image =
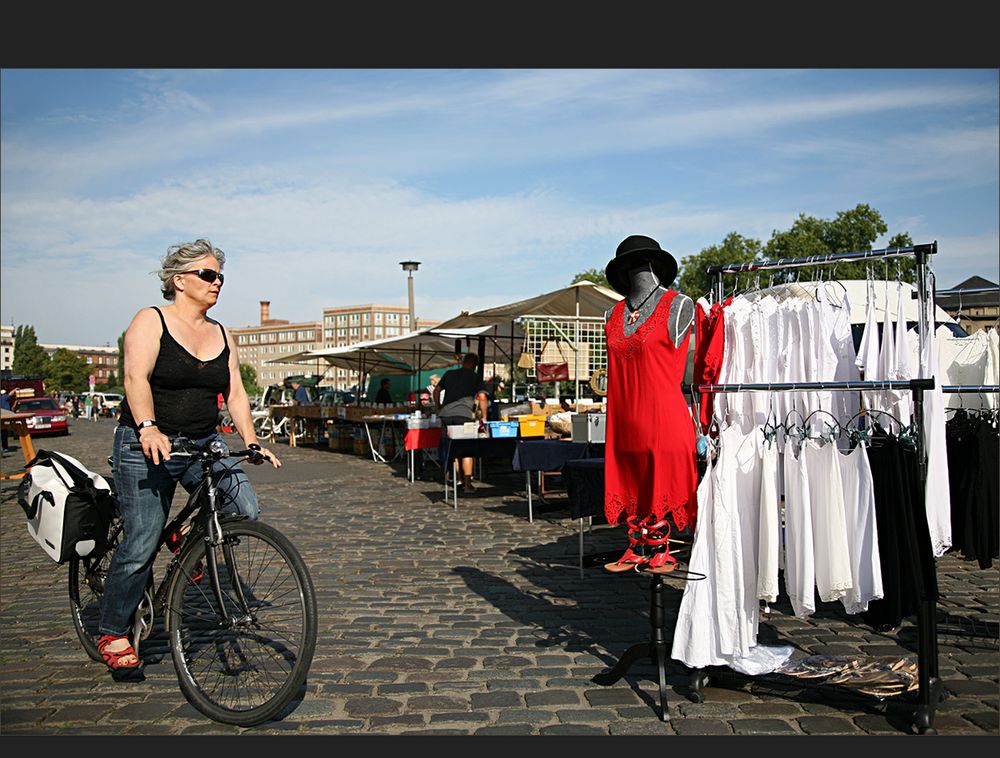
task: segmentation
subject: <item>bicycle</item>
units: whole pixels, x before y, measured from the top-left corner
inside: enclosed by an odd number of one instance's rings
[[[228,457],[262,460],[267,457],[252,450],[232,451],[219,439],[200,449],[184,438],[175,438],[171,455],[187,456],[201,465],[205,477],[191,493],[185,507],[163,528],[157,551],[187,522],[190,526],[178,553],[172,556],[159,585],[155,590],[152,575],[133,618],[132,644],[138,656],[140,641],[148,638],[157,615],[164,618],[172,658],[183,694],[194,707],[213,720],[240,726],[252,726],[274,718],[295,698],[307,676],[315,648],[318,627],[314,587],[304,561],[290,540],[269,524],[217,511],[218,476],[212,465]],[[89,658],[103,663],[97,646],[101,599],[107,570],[122,534],[123,524],[117,508],[109,529],[108,546],[99,553],[71,559],[69,566],[69,593],[74,627]],[[132,443],[131,449],[141,449],[140,443]]]
[[[254,424],[255,432],[261,439],[266,438],[288,437],[291,435],[290,420],[290,416],[283,416],[276,421],[269,415],[254,418]],[[304,419],[298,418],[294,418],[294,431],[296,437],[302,437],[306,432]]]

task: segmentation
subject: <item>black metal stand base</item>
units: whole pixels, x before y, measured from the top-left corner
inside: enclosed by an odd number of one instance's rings
[[[667,646],[664,631],[663,581],[661,576],[653,575],[650,581],[650,612],[651,638],[649,642],[636,644],[628,648],[613,668],[593,677],[592,681],[601,686],[610,686],[623,678],[633,664],[637,661],[648,658],[657,666],[660,702],[659,720],[666,722],[670,720],[670,716],[667,701],[666,672]]]

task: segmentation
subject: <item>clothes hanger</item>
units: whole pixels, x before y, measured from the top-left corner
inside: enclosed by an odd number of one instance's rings
[[[825,414],[829,416],[833,419],[833,424],[825,422],[828,433],[820,432],[818,439],[823,442],[831,442],[840,437],[843,431],[843,428],[836,417],[830,412],[823,409],[818,409],[811,412],[804,420],[804,424],[809,428],[809,422],[816,414]]]

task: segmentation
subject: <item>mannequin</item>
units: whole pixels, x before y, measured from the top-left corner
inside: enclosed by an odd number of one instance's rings
[[[693,300],[667,288],[676,275],[676,260],[652,238],[636,235],[624,239],[606,270],[610,285],[626,297],[606,313],[605,333],[607,338],[609,367],[608,416],[605,469],[605,513],[610,524],[627,522],[629,547],[617,562],[606,564],[605,568],[615,573],[634,569],[657,573],[671,572],[677,563],[667,547],[671,528],[684,529],[693,522],[696,509],[695,494],[697,479],[693,423],[680,387],[687,361],[688,344],[695,313]]]

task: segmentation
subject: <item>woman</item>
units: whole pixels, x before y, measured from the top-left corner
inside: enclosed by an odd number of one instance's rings
[[[159,272],[163,297],[172,304],[139,310],[126,331],[124,343],[124,375],[125,395],[114,440],[113,463],[115,484],[124,522],[124,537],[109,566],[101,610],[99,649],[112,672],[136,668],[141,664],[129,639],[132,617],[148,580],[159,538],[168,515],[177,482],[191,492],[203,477],[199,466],[189,466],[189,458],[171,458],[171,436],[185,436],[200,445],[217,436],[217,395],[222,394],[244,445],[270,457],[273,467],[282,465],[275,455],[259,446],[251,418],[249,402],[242,383],[235,340],[223,326],[206,315],[217,302],[224,279],[221,271],[226,256],[205,239],[170,247]],[[222,473],[221,509],[257,519],[260,506],[245,474],[231,459],[215,464]],[[168,545],[178,551],[182,535],[173,535]],[[142,452],[128,448],[135,441],[141,442]]]

